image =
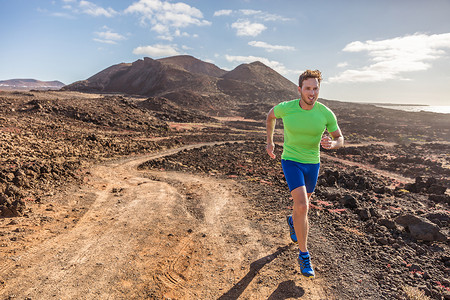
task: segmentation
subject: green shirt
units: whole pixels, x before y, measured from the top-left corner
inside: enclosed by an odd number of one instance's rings
[[[274,113],[276,118],[282,118],[284,127],[284,143],[282,159],[295,161],[302,163],[315,164],[320,162],[320,141],[326,128],[330,132],[335,132],[338,128],[336,117],[331,110],[320,102],[316,102],[314,106],[311,110],[305,110],[300,107],[299,103],[300,99],[280,103],[274,107]]]

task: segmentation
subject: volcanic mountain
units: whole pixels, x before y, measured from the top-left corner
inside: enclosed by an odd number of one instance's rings
[[[119,93],[152,97],[165,98],[180,106],[206,112],[213,115],[231,115],[238,111],[248,114],[258,105],[263,105],[265,110],[271,105],[285,100],[289,100],[298,97],[296,85],[259,61],[240,65],[230,72],[219,68],[213,64],[199,60],[191,56],[184,55],[159,59],[155,60],[147,57],[138,60],[132,63],[123,63],[112,66],[83,81],[79,81],[64,87],[63,90],[69,90],[104,93]]]
[[[35,90],[57,90],[61,89],[64,85],[64,83],[57,81],[41,81],[33,79],[12,79],[8,80],[0,81],[0,90],[21,90],[21,91],[34,89]]]

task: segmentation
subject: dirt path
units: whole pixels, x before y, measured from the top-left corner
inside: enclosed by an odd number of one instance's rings
[[[135,157],[96,166],[91,170],[88,184],[81,189],[80,194],[96,193],[95,199],[76,226],[26,250],[13,260],[9,259],[0,261],[0,297],[7,299],[214,299],[283,299],[287,298],[322,299],[333,299],[323,289],[324,284],[319,273],[315,281],[303,279],[298,273],[294,254],[295,246],[289,243],[284,222],[273,224],[263,220],[264,212],[254,212],[244,197],[236,191],[240,188],[235,182],[174,172],[141,172],[136,167],[147,160],[177,152],[194,146],[190,146],[141,157]],[[250,222],[248,216],[258,217],[259,222]]]
[[[414,180],[410,178],[405,177],[395,173],[384,170],[378,169],[374,167],[369,165],[365,165],[358,162],[355,162],[332,156],[328,155],[324,153],[321,153],[321,157],[333,161],[338,162],[342,164],[352,166],[356,166],[362,169],[370,171],[376,174],[384,176],[388,178],[390,178],[401,183],[410,183],[414,182]]]

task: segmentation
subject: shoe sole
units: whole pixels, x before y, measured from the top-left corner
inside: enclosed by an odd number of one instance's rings
[[[289,229],[289,231],[291,231],[291,227],[289,221],[289,216],[286,217],[286,218]],[[297,243],[298,241],[298,239],[296,240],[293,239],[290,233],[290,238],[293,243]]]

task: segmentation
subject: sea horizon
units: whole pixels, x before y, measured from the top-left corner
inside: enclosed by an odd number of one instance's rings
[[[429,112],[445,114],[450,114],[450,106],[442,105],[435,105],[413,104],[401,104],[381,103],[365,103],[367,104],[371,104],[376,106],[379,107],[398,110],[402,111],[413,112]]]

